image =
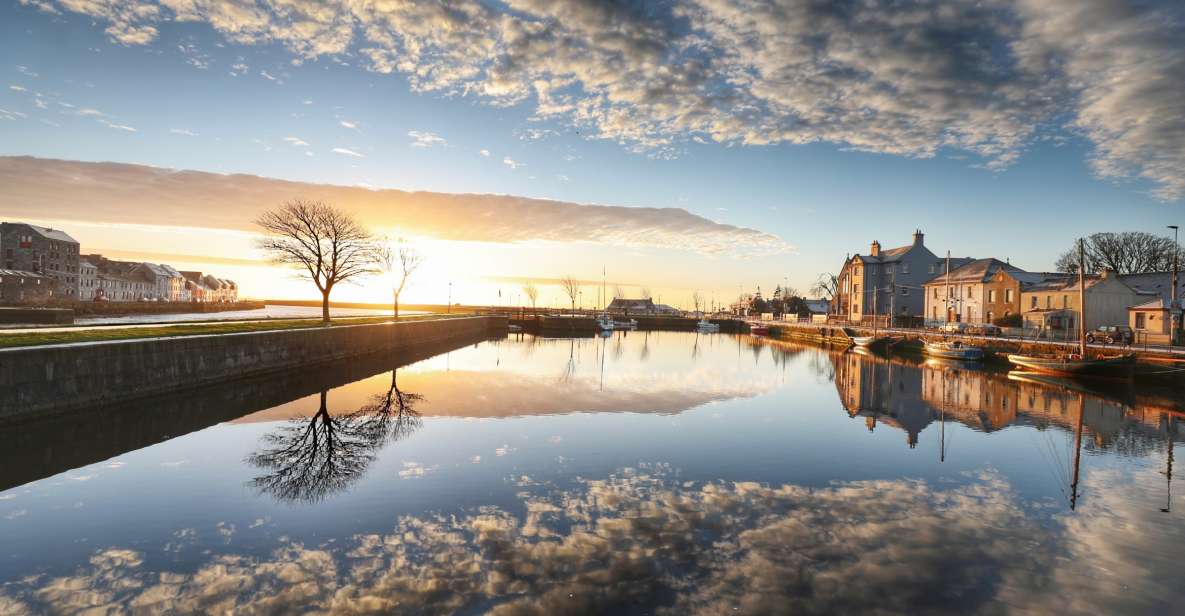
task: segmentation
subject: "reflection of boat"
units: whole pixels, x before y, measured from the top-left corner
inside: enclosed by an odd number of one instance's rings
[[[1102,378],[1120,380],[1128,380],[1133,379],[1136,355],[1132,354],[1096,359],[1091,359],[1080,356],[1035,356],[1010,354],[1008,358],[1011,363],[1021,368],[1039,373],[1073,377]]]
[[[750,333],[753,335],[768,335],[769,331],[768,327],[764,325],[750,325]]]
[[[515,324],[508,324],[508,332],[515,333],[522,332],[523,328],[519,325]]]
[[[969,361],[977,361],[983,359],[983,351],[980,347],[969,346],[959,341],[952,342],[927,342],[925,345],[925,353],[933,357]]]
[[[697,323],[697,330],[703,333],[716,332],[720,332],[720,325],[712,322],[704,318]]]
[[[929,357],[924,362],[926,366],[937,369],[949,370],[983,371],[983,365],[976,361],[971,361],[938,357]]]

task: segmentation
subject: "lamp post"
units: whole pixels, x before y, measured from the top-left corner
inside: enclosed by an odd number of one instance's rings
[[[1175,344],[1178,340],[1178,335],[1180,328],[1180,314],[1178,310],[1178,282],[1179,260],[1180,247],[1178,241],[1178,225],[1168,225],[1167,228],[1174,230],[1174,243],[1173,266],[1171,285],[1171,297],[1170,308],[1171,322],[1170,345]]]
[[[452,282],[450,281],[448,284],[448,303],[445,311],[449,314],[451,314],[451,308],[452,304],[451,297]]]

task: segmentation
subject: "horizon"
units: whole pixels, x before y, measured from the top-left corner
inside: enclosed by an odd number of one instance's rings
[[[239,280],[245,296],[310,300],[316,290],[272,271],[252,245],[252,217],[288,198],[324,195],[380,234],[411,239],[426,255],[425,271],[411,282],[407,302],[473,304],[520,303],[522,281],[573,277],[635,292],[648,288],[659,302],[685,307],[696,292],[722,305],[758,288],[793,287],[806,296],[818,274],[837,272],[847,255],[906,245],[919,227],[934,254],[1002,259],[1029,271],[1049,271],[1075,238],[1102,231],[1142,231],[1164,236],[1185,201],[1185,87],[1174,69],[1185,65],[1185,15],[1169,1],[1132,7],[1119,2],[950,4],[944,13],[910,3],[911,25],[872,3],[845,15],[803,5],[798,12],[834,39],[801,62],[777,59],[802,48],[805,24],[784,6],[754,1],[751,15],[702,2],[673,7],[624,4],[613,8],[572,3],[565,22],[558,6],[461,4],[456,12],[437,11],[430,2],[387,10],[327,4],[322,12],[260,4],[248,15],[181,3],[139,2],[115,8],[37,0],[0,8],[0,48],[9,62],[0,68],[1,219],[64,228],[83,244],[83,252],[158,261]],[[549,29],[584,49],[587,59],[524,33],[527,26]],[[382,303],[388,289],[344,286],[333,299]],[[550,283],[542,291],[540,305],[568,303]],[[232,206],[207,197],[212,185],[239,200]],[[534,44],[535,55],[522,55],[513,42]],[[498,58],[515,63],[517,72],[499,72]],[[758,13],[778,16],[763,27],[753,20]],[[738,38],[749,30],[763,32],[759,41]]]

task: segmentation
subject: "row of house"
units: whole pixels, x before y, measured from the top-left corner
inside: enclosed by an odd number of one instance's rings
[[[82,255],[80,244],[64,231],[25,223],[0,222],[0,303],[17,304],[41,304],[50,302],[101,301],[233,302],[238,300],[238,287],[233,281],[219,278],[196,271],[180,271],[166,264],[111,260],[99,254]]]
[[[840,272],[833,315],[859,322],[875,318],[910,317],[930,325],[948,322],[1018,324],[1070,337],[1076,331],[1082,310],[1078,276],[1059,272],[1030,272],[997,258],[939,258],[924,245],[924,234],[916,230],[910,245],[884,250],[877,241],[872,242],[868,254],[848,256]],[[1087,330],[1106,325],[1128,325],[1152,342],[1167,342],[1174,318],[1180,328],[1180,301],[1173,307],[1172,272],[1160,272],[1122,275],[1106,271],[1084,277]],[[1179,281],[1176,297],[1181,298],[1185,288]]]

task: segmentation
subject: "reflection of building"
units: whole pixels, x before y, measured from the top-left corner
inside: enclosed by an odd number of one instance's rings
[[[1011,379],[1003,374],[964,368],[956,364],[929,363],[918,366],[864,354],[845,353],[831,356],[835,366],[835,382],[842,405],[851,417],[864,416],[870,430],[883,423],[905,431],[911,448],[917,444],[920,433],[932,423],[942,420],[954,420],[976,431],[992,432],[1013,424],[1044,426],[1054,425],[1068,431],[1074,431],[1080,413],[1093,445],[1102,448],[1118,448],[1136,452],[1148,451],[1167,436],[1179,442],[1185,435],[1177,431],[1177,424],[1185,414],[1171,396],[1149,401],[1147,394],[1138,394],[1130,403],[1090,392],[1051,378],[1046,382],[1037,378]]]

